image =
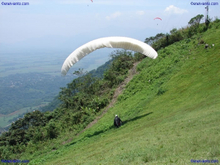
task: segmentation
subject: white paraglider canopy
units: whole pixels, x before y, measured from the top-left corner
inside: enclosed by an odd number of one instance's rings
[[[157,53],[152,47],[147,44],[143,42],[132,38],[124,37],[107,37],[103,38],[100,38],[89,42],[81,46],[71,53],[65,60],[61,69],[61,73],[64,75],[66,75],[66,74],[71,67],[80,60],[88,54],[98,49],[106,47],[109,48],[121,48],[123,49],[135,51],[143,54],[153,59],[157,58],[158,54]]]

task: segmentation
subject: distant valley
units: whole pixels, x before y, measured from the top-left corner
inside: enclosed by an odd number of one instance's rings
[[[4,53],[0,52],[0,108],[0,128],[7,126],[13,121],[22,116],[26,113],[34,110],[49,104],[59,92],[61,87],[65,87],[67,83],[71,82],[75,77],[72,73],[80,68],[89,71],[95,69],[99,66],[106,62],[109,58],[109,50],[105,50],[103,51],[99,51],[88,56],[74,66],[65,77],[61,76],[60,70],[63,62],[68,55],[68,53],[35,53],[37,54],[29,53],[20,53],[16,54],[8,53]]]

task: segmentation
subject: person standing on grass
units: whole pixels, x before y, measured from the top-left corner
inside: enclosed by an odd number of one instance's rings
[[[121,126],[122,125],[122,121],[121,120],[118,116],[119,115],[115,115],[114,122],[115,127],[117,127],[117,128]]]

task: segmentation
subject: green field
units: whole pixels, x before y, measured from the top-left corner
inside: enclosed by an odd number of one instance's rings
[[[37,144],[31,143],[20,159],[31,160],[30,164],[58,164],[131,164],[191,164],[191,161],[200,160],[220,161],[220,122],[219,118],[220,114],[220,44],[220,30],[217,26],[196,37],[195,35],[191,40],[185,40],[175,43],[168,47],[158,51],[159,57],[154,60],[146,58],[138,65],[137,69],[139,72],[127,85],[125,91],[120,95],[116,104],[94,125],[78,136],[68,131],[59,138]],[[123,122],[123,126],[118,129],[113,128],[113,115],[119,114]],[[215,46],[205,49],[203,44],[198,44],[199,37],[209,44],[215,44]],[[37,150],[42,147],[45,150]]]

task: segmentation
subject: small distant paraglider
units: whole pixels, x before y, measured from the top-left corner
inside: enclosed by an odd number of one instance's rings
[[[157,20],[158,19],[162,21],[163,20],[159,17],[155,17],[154,20]],[[158,26],[158,23],[157,24]]]
[[[157,19],[162,20],[160,17],[155,17],[154,20]]]

